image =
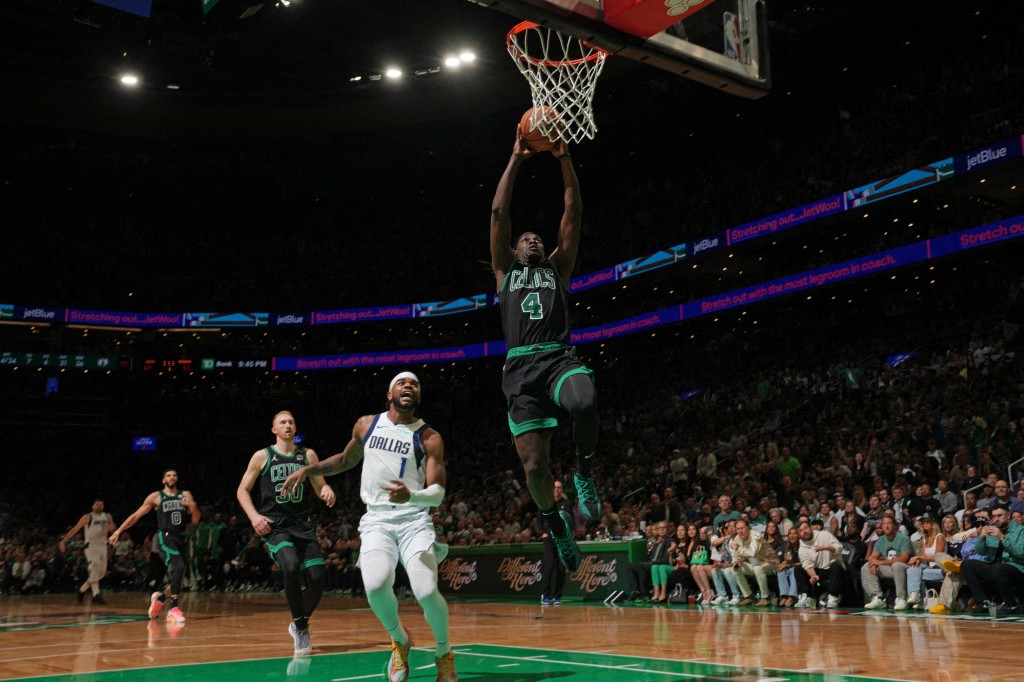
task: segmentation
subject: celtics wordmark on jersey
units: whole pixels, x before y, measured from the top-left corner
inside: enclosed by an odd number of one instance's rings
[[[307,478],[301,486],[295,487],[289,495],[281,495],[281,489],[288,476],[308,464],[306,449],[300,447],[290,454],[283,454],[272,446],[266,448],[267,461],[260,474],[260,484],[261,502],[259,510],[261,514],[269,516],[297,516],[309,514],[312,487]]]
[[[554,342],[565,344],[569,343],[569,310],[567,289],[554,264],[548,260],[537,266],[528,266],[516,259],[511,263],[498,294],[507,348]]]

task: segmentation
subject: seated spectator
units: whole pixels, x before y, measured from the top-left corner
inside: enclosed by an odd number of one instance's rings
[[[780,600],[777,604],[781,607],[791,607],[796,604],[798,592],[795,577],[795,568],[800,565],[799,552],[799,534],[797,528],[790,528],[784,541],[775,546],[777,560],[776,569]]]
[[[670,547],[669,556],[673,569],[668,578],[667,589],[670,593],[678,586],[693,593],[701,590],[691,570],[691,563],[694,555],[699,548],[706,548],[699,536],[699,532],[695,524],[680,524],[677,529],[676,540]],[[705,549],[704,557],[708,556]]]
[[[671,549],[675,542],[673,535],[675,528],[673,523],[669,521],[660,521],[656,526],[656,536],[661,536],[657,541],[659,548],[650,556],[651,564],[652,602],[657,603],[666,603],[668,598],[667,588],[668,580],[673,568],[670,558]]]
[[[980,510],[968,517],[968,521],[975,525],[964,530],[948,535],[949,540],[946,546],[947,552],[937,552],[935,558],[944,571],[944,578],[938,594],[938,602],[928,610],[931,614],[946,615],[954,612],[961,590],[966,585],[959,568],[964,559],[981,558],[973,550],[980,528],[990,523],[989,510]]]
[[[800,597],[794,606],[798,608],[815,608],[816,602],[812,595],[816,586],[821,585],[827,594],[826,608],[837,608],[841,601],[843,576],[841,559],[842,545],[835,536],[825,530],[815,530],[809,523],[801,523],[797,529],[800,541],[798,553],[800,566],[795,568],[795,577]]]
[[[1010,522],[1010,512],[1004,505],[996,504],[990,510],[991,524],[980,528],[975,543],[975,551],[979,557],[964,560],[959,568],[978,605],[973,613],[987,616],[992,608],[997,616],[1019,613],[1024,592],[1024,524],[1017,520]]]
[[[700,591],[702,598],[701,604],[711,605],[716,598],[715,590],[712,586],[712,574],[714,567],[711,558],[711,541],[712,535],[710,526],[704,526],[698,530],[699,545],[690,556],[690,572]]]
[[[750,528],[750,523],[743,519],[735,522],[736,534],[729,543],[733,558],[733,571],[742,596],[737,605],[742,606],[754,605],[758,607],[770,606],[768,580],[769,572],[774,572],[775,554],[769,543],[764,542],[761,534]],[[747,580],[747,576],[754,576],[759,589],[760,599],[755,603],[752,590]]]
[[[878,609],[886,606],[879,580],[880,576],[891,579],[895,582],[896,595],[893,610],[904,610],[908,608],[907,597],[907,562],[913,553],[909,538],[903,533],[897,530],[896,520],[887,514],[881,521],[881,536],[877,538],[867,561],[861,569],[861,579],[866,600],[865,609]]]
[[[656,563],[667,563],[667,545],[663,543],[665,536],[665,522],[661,521],[648,527],[650,531],[650,536],[648,542],[648,556],[646,561],[628,563],[626,567],[627,577],[630,590],[630,599],[637,601],[647,601],[650,597],[652,589],[652,566]]]
[[[921,602],[922,585],[923,581],[938,581],[944,578],[943,571],[936,558],[937,554],[945,552],[946,544],[945,537],[936,526],[934,518],[930,512],[926,512],[917,518],[920,523],[920,549],[908,561],[908,605],[913,606]]]
[[[727,603],[732,606],[738,605],[741,600],[739,587],[733,569],[733,560],[730,543],[736,532],[735,527],[736,521],[731,520],[724,523],[717,535],[711,537],[712,563],[711,578],[715,588],[716,596],[712,603],[718,605]]]

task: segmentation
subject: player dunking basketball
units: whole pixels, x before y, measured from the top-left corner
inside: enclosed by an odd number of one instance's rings
[[[108,562],[107,539],[114,525],[113,517],[109,513],[104,511],[104,501],[96,498],[90,512],[82,516],[77,523],[58,544],[62,555],[66,550],[66,543],[80,530],[84,530],[83,534],[86,546],[84,552],[88,565],[88,579],[79,589],[76,596],[79,603],[83,603],[85,591],[91,590],[92,603],[101,605],[105,603],[99,588],[100,581],[106,575]]]
[[[578,569],[581,551],[572,536],[572,518],[557,508],[550,465],[551,437],[560,417],[567,413],[572,416],[577,468],[573,478],[581,511],[587,519],[600,519],[600,502],[593,479],[592,459],[596,451],[599,423],[593,374],[577,357],[574,347],[569,346],[570,334],[568,297],[569,281],[578,253],[582,212],[579,184],[566,142],[560,141],[550,152],[560,164],[564,193],[564,206],[554,250],[547,256],[541,238],[533,232],[524,232],[510,249],[511,223],[509,212],[516,175],[522,162],[538,153],[528,146],[518,127],[513,152],[498,185],[492,204],[490,226],[491,264],[496,280],[504,332],[508,350],[503,373],[503,390],[507,401],[509,426],[527,479],[527,485],[557,546],[559,557],[569,570]]]
[[[342,452],[295,472],[285,482],[284,493],[300,485],[306,475],[330,475],[351,469],[362,460],[361,497],[368,507],[359,524],[361,544],[359,563],[368,600],[372,610],[393,640],[387,674],[389,682],[405,682],[410,674],[409,657],[412,641],[399,616],[398,603],[393,590],[397,563],[401,561],[407,572],[412,590],[434,635],[438,682],[457,682],[449,634],[449,609],[437,586],[438,566],[447,552],[447,546],[437,544],[432,519],[428,511],[443,501],[446,482],[443,441],[439,433],[427,425],[418,415],[421,392],[419,379],[412,372],[401,372],[391,380],[387,393],[388,411],[361,417],[354,426],[351,439]]]
[[[179,606],[179,597],[186,564],[184,556],[186,544],[184,535],[189,523],[195,524],[199,522],[201,515],[198,505],[189,491],[178,490],[178,472],[172,468],[165,470],[162,478],[163,488],[150,494],[137,511],[130,515],[110,537],[109,543],[113,546],[121,534],[154,508],[157,515],[159,556],[168,570],[171,601],[166,619],[171,623],[182,624],[186,620]],[[150,619],[156,619],[166,602],[167,594],[162,590],[151,594],[149,613]]]
[[[322,596],[326,578],[326,569],[314,528],[308,519],[311,509],[311,493],[316,493],[329,507],[335,504],[335,491],[319,476],[310,476],[310,485],[297,486],[285,492],[283,486],[289,474],[308,465],[316,465],[319,461],[315,451],[295,445],[296,423],[291,411],[280,411],[273,417],[271,430],[276,436],[275,445],[254,452],[236,492],[237,498],[257,534],[261,536],[269,553],[281,570],[284,581],[284,592],[293,618],[288,630],[294,641],[294,653],[298,656],[308,655],[312,652],[308,623]],[[254,505],[250,491],[258,481],[260,488],[261,505],[258,511]]]

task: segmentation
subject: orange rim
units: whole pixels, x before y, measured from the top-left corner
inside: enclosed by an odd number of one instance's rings
[[[568,60],[551,60],[533,57],[521,51],[513,40],[514,36],[527,30],[535,28],[542,28],[539,24],[529,21],[522,21],[511,29],[507,35],[506,42],[510,52],[514,57],[537,65],[549,67],[572,66],[594,61],[610,54],[606,50],[581,40],[581,44],[595,52],[585,57]]]

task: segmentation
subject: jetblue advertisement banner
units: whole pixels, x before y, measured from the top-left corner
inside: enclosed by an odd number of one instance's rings
[[[978,170],[1022,156],[1022,143],[1024,137],[1017,137],[954,157],[955,173],[960,174]]]

